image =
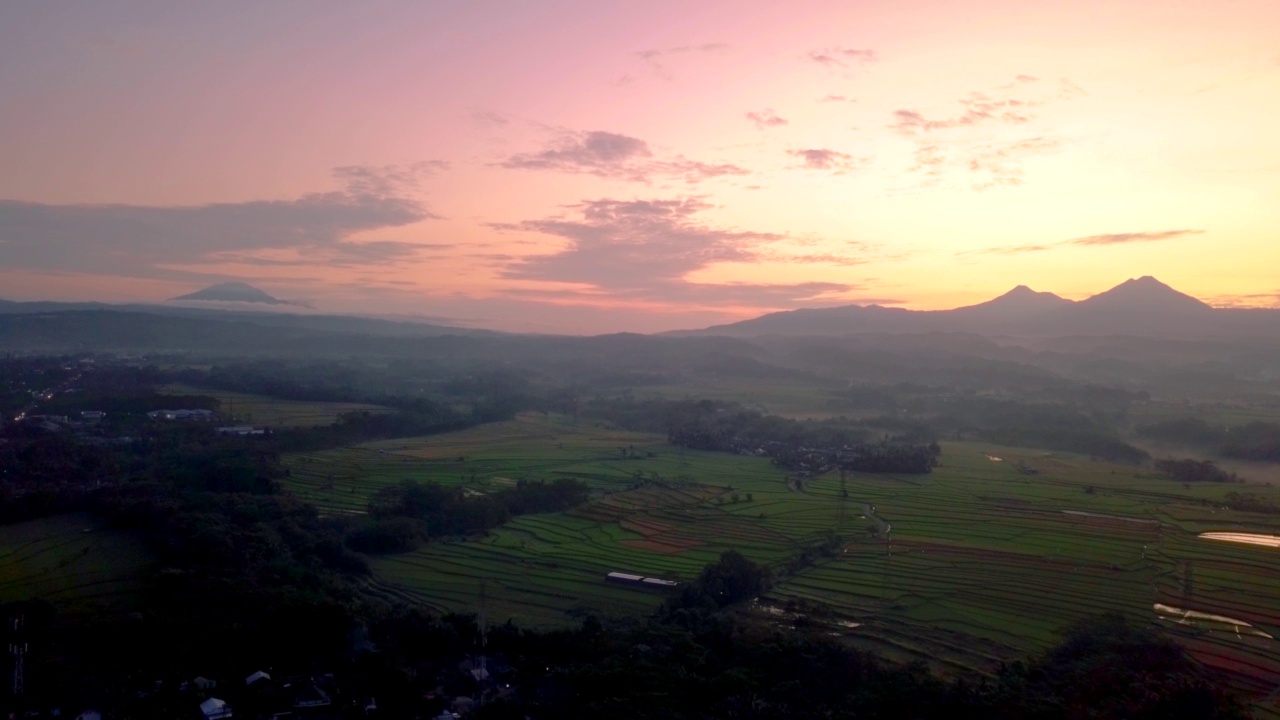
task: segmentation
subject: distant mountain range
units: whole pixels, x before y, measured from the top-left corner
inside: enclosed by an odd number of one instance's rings
[[[660,334],[666,337],[776,338],[823,337],[861,336],[859,343],[902,345],[913,334],[931,334],[925,345],[936,350],[943,334],[954,351],[979,352],[986,338],[1028,338],[1040,345],[1062,337],[1074,348],[1086,336],[1105,342],[1113,336],[1168,340],[1244,340],[1271,343],[1280,341],[1280,310],[1214,308],[1149,277],[1143,276],[1079,302],[1020,286],[988,302],[949,310],[917,311],[872,305],[797,310],[773,313],[731,324]],[[393,343],[399,339],[513,336],[505,333],[398,319],[310,313],[243,283],[226,283],[180,297],[181,303],[112,305],[99,303],[17,302],[0,300],[0,351],[122,349],[224,349],[240,344],[302,352],[306,337],[324,347],[348,348],[355,335]]]
[[[697,330],[667,333],[673,335],[716,335],[738,337],[816,335],[843,335],[864,333],[966,332],[987,335],[1031,336],[1120,335],[1177,338],[1221,338],[1280,332],[1280,310],[1214,308],[1149,276],[1129,280],[1116,287],[1081,301],[1072,301],[1048,292],[1038,292],[1022,285],[997,298],[980,304],[942,311],[916,311],[872,305],[857,305],[776,312],[749,320]]]

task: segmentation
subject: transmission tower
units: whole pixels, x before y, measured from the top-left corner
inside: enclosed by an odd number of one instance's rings
[[[848,470],[845,466],[841,465],[839,469],[840,477],[840,495],[838,503],[838,509],[837,522],[839,527],[843,527],[847,519],[847,501],[849,493],[847,488]]]

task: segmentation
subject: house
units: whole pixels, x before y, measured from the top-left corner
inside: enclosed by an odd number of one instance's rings
[[[271,676],[267,673],[263,671],[256,671],[247,677],[245,681],[246,685],[250,686],[262,680],[269,681],[271,680]]]
[[[224,718],[230,718],[233,714],[230,706],[223,700],[216,698],[209,698],[200,704],[200,710],[203,716],[207,720],[220,720]]]
[[[646,577],[641,582],[644,586],[665,589],[673,588],[678,586],[678,582],[658,578]]]
[[[180,421],[190,420],[207,421],[214,419],[214,415],[213,411],[204,409],[178,409],[176,410],[164,409],[147,412],[148,417],[153,420]]]
[[[310,684],[295,696],[293,706],[296,708],[301,708],[324,707],[330,705],[331,701],[329,695],[314,684]]]
[[[202,677],[196,677],[192,682],[196,689],[203,691],[216,688],[217,684],[216,681],[200,676]]]
[[[87,421],[94,422],[102,420],[105,417],[106,413],[102,411],[82,411],[80,414],[81,419]]]
[[[221,435],[234,435],[238,436],[261,435],[265,434],[265,429],[244,425],[246,426],[226,426],[216,428],[216,432]]]
[[[618,572],[611,572],[606,575],[606,579],[609,581],[632,584],[640,583],[644,578],[644,576],[640,575]]]

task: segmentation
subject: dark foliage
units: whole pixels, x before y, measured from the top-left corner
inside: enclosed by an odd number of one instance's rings
[[[1234,474],[1220,468],[1211,461],[1200,461],[1192,459],[1163,459],[1155,462],[1155,467],[1171,479],[1181,482],[1205,482],[1228,483],[1240,482],[1240,478]]]
[[[517,515],[561,511],[585,502],[590,494],[585,484],[573,479],[559,479],[552,482],[521,480],[511,487],[484,494],[474,494],[461,487],[445,487],[433,482],[421,483],[412,480],[381,489],[371,498],[368,509],[369,519],[352,530],[347,537],[348,546],[358,551],[370,553],[390,553],[411,551],[428,538],[483,532],[500,525]]]

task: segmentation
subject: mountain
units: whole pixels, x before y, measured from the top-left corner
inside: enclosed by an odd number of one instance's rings
[[[1213,309],[1209,305],[1195,298],[1180,292],[1150,276],[1145,276],[1138,279],[1131,279],[1111,289],[1082,301],[1079,306],[1091,308],[1095,307],[1110,310],[1142,310],[1160,312],[1182,311],[1187,312],[1201,312]]]
[[[967,305],[963,307],[956,307],[955,313],[970,313],[1013,314],[1042,313],[1042,311],[1073,305],[1071,301],[1051,292],[1037,292],[1026,286],[1021,285],[995,299],[981,302],[977,305]]]
[[[1022,285],[991,301],[950,310],[924,311],[856,305],[817,309],[803,309],[772,313],[741,322],[673,334],[725,335],[734,337],[840,335],[875,333],[970,333],[1030,337],[1123,335],[1191,339],[1254,336],[1280,331],[1280,311],[1216,309],[1149,276],[1128,281],[1077,303],[1048,292],[1037,292]]]
[[[1206,303],[1178,291],[1150,276],[1129,280],[1111,289],[1076,303],[1071,307],[1047,315],[1037,320],[1058,335],[1080,334],[1097,335],[1120,334],[1174,337],[1193,335],[1200,336],[1219,334],[1225,327],[1222,323],[1232,315],[1230,311],[1216,311]]]
[[[230,302],[260,303],[278,305],[288,305],[293,303],[276,298],[261,290],[245,283],[239,282],[226,282],[211,286],[195,292],[173,298],[170,301]]]
[[[1050,311],[1073,305],[1073,301],[1049,292],[1037,292],[1024,285],[1019,285],[1007,293],[987,302],[955,309],[949,312],[972,319],[979,318],[990,320],[1011,320],[1032,317]]]

